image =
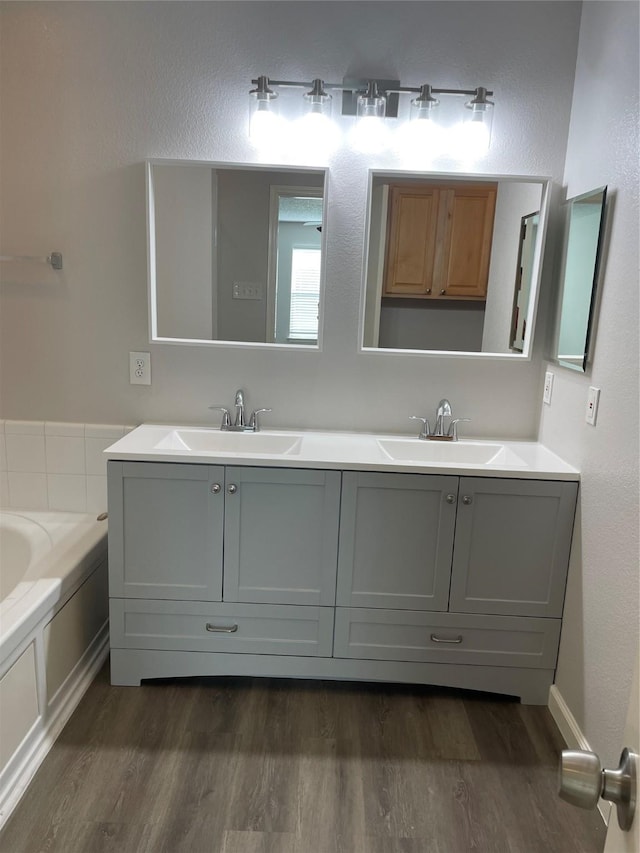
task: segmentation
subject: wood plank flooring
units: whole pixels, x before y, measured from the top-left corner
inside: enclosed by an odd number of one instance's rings
[[[34,779],[0,837],[0,853],[183,853],[539,853],[601,853],[605,830],[597,813],[580,811],[560,801],[555,792],[558,756],[563,744],[547,709],[483,694],[426,687],[327,682],[221,678],[154,682],[138,688],[111,687],[106,666],[91,686]]]

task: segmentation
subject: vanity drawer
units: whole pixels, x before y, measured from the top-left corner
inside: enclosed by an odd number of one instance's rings
[[[116,648],[224,652],[262,654],[330,657],[332,653],[334,614],[333,607],[221,603],[130,599],[110,599],[111,647]]]
[[[544,618],[499,616],[479,616],[463,614],[337,607],[335,620],[334,657],[341,658],[470,664],[494,666],[541,668],[550,669],[555,668],[561,624],[560,620]]]

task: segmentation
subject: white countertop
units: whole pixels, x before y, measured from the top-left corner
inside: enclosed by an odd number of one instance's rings
[[[534,479],[579,480],[579,471],[540,443],[519,441],[491,441],[462,439],[458,442],[418,441],[415,436],[331,431],[305,431],[265,430],[259,433],[222,433],[218,430],[191,426],[143,424],[103,451],[109,460],[251,465],[261,467],[311,468],[462,475]],[[229,437],[234,449],[214,450],[190,449],[182,439],[196,436],[198,447],[209,440],[214,444]],[[272,440],[293,445],[292,449],[283,453],[264,453],[264,445]],[[469,462],[477,454],[489,458],[490,462]],[[391,458],[397,449],[404,458]],[[256,442],[258,451],[251,445]]]

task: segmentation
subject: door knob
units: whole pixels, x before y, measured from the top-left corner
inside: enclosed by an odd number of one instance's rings
[[[228,490],[227,490],[229,494],[235,494],[237,491],[237,486],[234,484],[232,484],[228,486]]]
[[[622,830],[629,830],[634,819],[637,795],[637,773],[638,755],[625,748],[622,753],[619,766],[616,770],[602,769],[599,757],[593,752],[578,750],[563,750],[561,758],[559,780],[559,796],[566,801],[581,808],[590,809],[595,808],[600,797],[614,803],[617,807],[618,824]]]

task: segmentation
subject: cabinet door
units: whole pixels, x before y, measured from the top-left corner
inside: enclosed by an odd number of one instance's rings
[[[205,465],[133,462],[108,462],[109,515],[109,558],[110,596],[115,597],[220,601],[222,596],[222,552],[224,485],[224,468]]]
[[[402,474],[344,472],[341,514],[341,527],[337,592],[337,604],[344,606],[421,610],[447,610],[458,483],[458,477]]]
[[[441,191],[434,275],[434,296],[442,298],[486,299],[497,189],[495,184],[476,185],[469,186],[464,185]]]
[[[270,468],[228,467],[226,471],[224,601],[267,603],[334,605],[335,593],[340,492],[340,473],[336,471]]]
[[[456,612],[560,617],[562,612],[577,492],[577,484],[570,482],[538,481],[482,478],[461,478],[460,484],[449,610]]]
[[[439,190],[434,188],[391,186],[390,193],[389,220],[384,285],[384,295],[424,296],[432,293],[432,287]]]

